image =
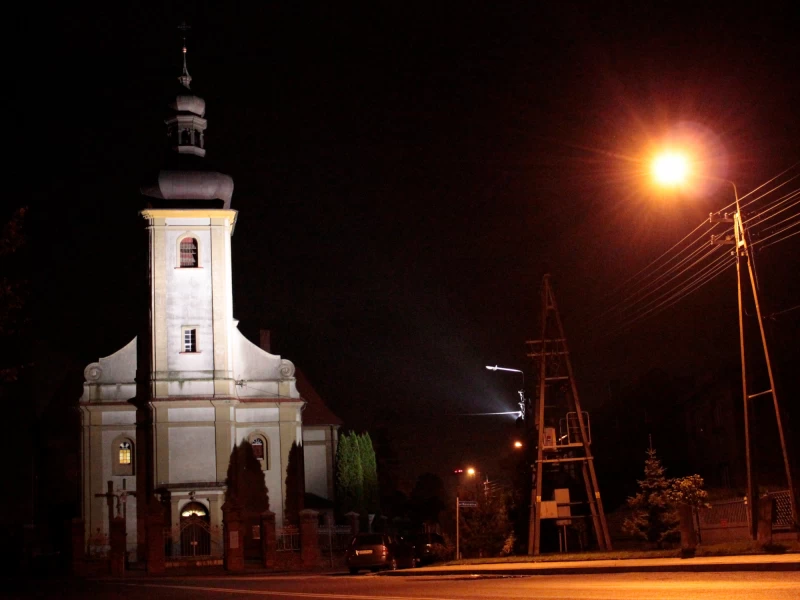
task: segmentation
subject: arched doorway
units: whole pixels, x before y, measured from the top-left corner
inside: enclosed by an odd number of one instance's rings
[[[210,519],[208,509],[202,504],[194,501],[185,505],[180,511],[180,535],[181,555],[191,557],[211,555]]]

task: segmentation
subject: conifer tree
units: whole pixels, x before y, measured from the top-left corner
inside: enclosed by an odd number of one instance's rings
[[[363,512],[363,472],[361,463],[359,445],[355,433],[341,435],[337,451],[337,470],[336,483],[337,491],[336,495],[339,511],[344,514],[352,511]]]
[[[648,457],[645,461],[645,478],[638,481],[640,491],[634,496],[628,498],[628,504],[633,510],[633,515],[624,521],[623,528],[626,532],[661,547],[666,542],[675,540],[678,535],[679,516],[671,500],[672,484],[665,476],[665,469],[656,455],[656,451],[651,447],[647,452]]]
[[[379,511],[380,507],[377,466],[376,457],[372,442],[368,432],[360,436],[360,453],[363,478],[364,507],[367,513],[375,514]]]

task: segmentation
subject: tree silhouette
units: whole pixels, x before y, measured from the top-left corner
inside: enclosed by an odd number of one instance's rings
[[[299,513],[304,507],[304,499],[305,487],[304,483],[303,452],[303,447],[294,442],[290,450],[287,463],[285,484],[286,486],[286,503],[284,515],[285,521],[295,525],[299,524]]]
[[[258,460],[256,459],[250,442],[246,440],[235,446],[231,454],[226,480],[227,487],[225,496],[226,500],[238,504],[245,511],[260,515],[263,512],[269,509],[269,497],[264,477],[264,473]]]
[[[626,532],[661,547],[667,542],[677,540],[679,519],[677,511],[671,501],[671,483],[665,476],[665,469],[656,455],[656,449],[650,448],[647,452],[648,457],[645,461],[645,478],[638,481],[640,490],[635,496],[628,498],[628,504],[633,510],[633,515],[624,521],[623,528]]]
[[[337,492],[336,496],[338,510],[342,515],[352,511],[363,513],[363,473],[360,456],[360,451],[356,433],[341,435],[337,452],[337,475],[336,480]]]
[[[376,457],[372,442],[369,433],[365,433],[358,437],[359,446],[363,477],[363,487],[364,505],[366,512],[374,514],[380,511],[380,505]]]

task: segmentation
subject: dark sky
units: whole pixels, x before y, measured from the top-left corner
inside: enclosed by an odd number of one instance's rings
[[[160,164],[167,90],[180,72],[180,40],[176,26],[184,18],[190,22],[189,65],[194,90],[207,100],[207,159],[235,179],[233,207],[241,212],[233,240],[234,312],[243,332],[257,342],[259,327],[273,330],[273,350],[296,363],[349,428],[374,430],[388,425],[409,480],[426,469],[444,473],[469,462],[491,473],[515,432],[512,418],[457,416],[461,413],[513,410],[517,377],[486,372],[487,364],[527,369],[524,341],[538,335],[539,285],[545,264],[552,274],[585,406],[601,406],[604,386],[611,379],[630,381],[653,366],[686,375],[737,361],[735,276],[730,271],[691,297],[617,337],[603,310],[622,296],[608,293],[695,228],[709,213],[733,201],[729,188],[716,185],[700,194],[658,192],[643,183],[644,152],[675,129],[701,131],[714,148],[710,174],[735,179],[743,194],[791,166],[800,158],[797,20],[789,2],[720,9],[712,3],[542,3],[536,2],[384,3],[368,8],[337,4],[321,10],[289,2],[129,5],[111,2],[58,15],[57,20],[24,19],[19,36],[32,46],[14,66],[18,112],[6,115],[24,168],[36,173],[35,181],[14,197],[35,207],[34,236],[43,257],[36,279],[37,342],[51,354],[52,365],[77,364],[73,387],[78,398],[82,366],[117,350],[134,335],[144,268],[138,185]],[[800,304],[798,235],[762,253],[765,304],[772,313]],[[797,311],[789,311],[776,329],[781,350],[796,354]]]

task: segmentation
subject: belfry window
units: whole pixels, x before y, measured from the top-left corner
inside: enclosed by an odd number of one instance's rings
[[[198,265],[198,244],[196,238],[188,237],[180,241],[180,268],[196,268]]]
[[[197,329],[193,328],[183,328],[183,352],[188,353],[193,353],[197,352]]]

